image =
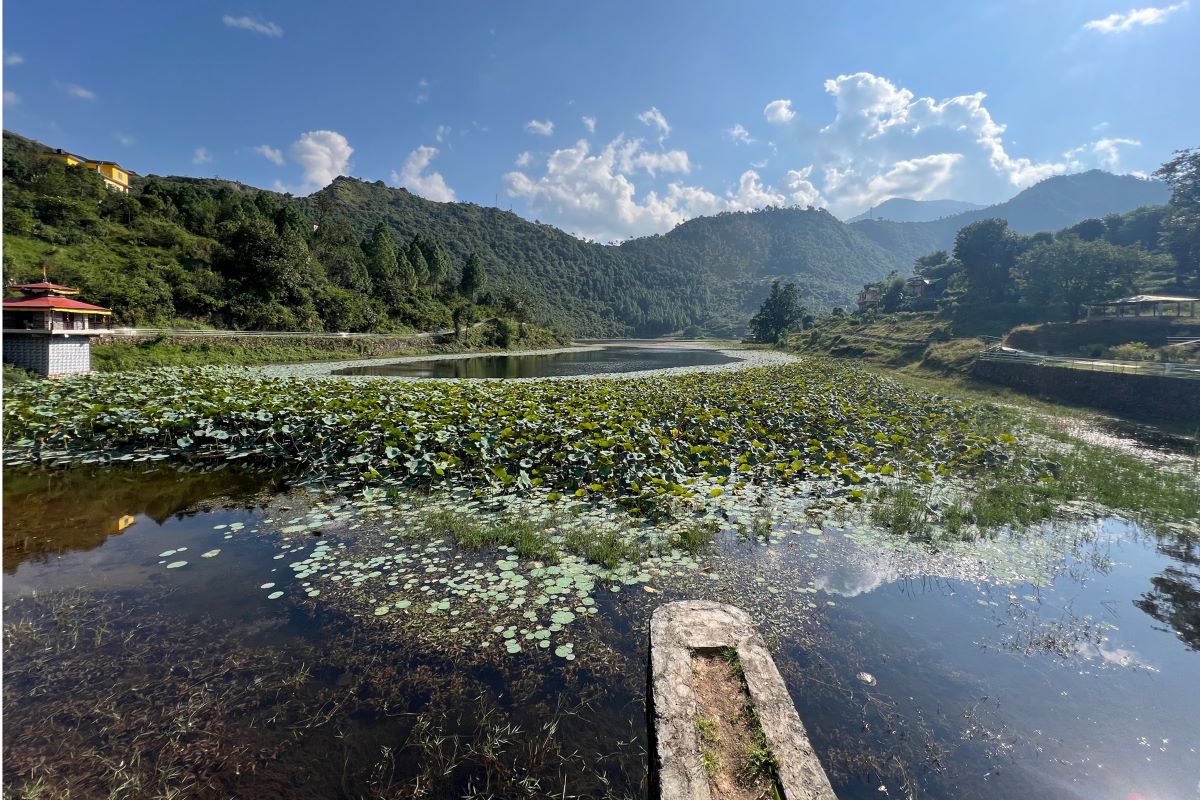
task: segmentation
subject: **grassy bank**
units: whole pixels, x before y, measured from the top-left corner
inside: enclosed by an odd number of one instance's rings
[[[92,350],[93,369],[102,372],[116,372],[158,367],[226,365],[250,366],[254,365],[463,352],[474,350],[530,349],[559,346],[570,341],[567,337],[536,326],[501,321],[488,323],[464,332],[458,340],[452,336],[433,338],[328,339],[257,337],[233,338],[193,338],[159,337],[135,343],[118,341],[93,345]]]

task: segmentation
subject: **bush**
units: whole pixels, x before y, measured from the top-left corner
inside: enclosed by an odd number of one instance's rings
[[[1109,348],[1107,353],[1108,357],[1119,360],[1142,361],[1154,361],[1158,359],[1159,355],[1157,351],[1152,349],[1144,342],[1135,341]]]

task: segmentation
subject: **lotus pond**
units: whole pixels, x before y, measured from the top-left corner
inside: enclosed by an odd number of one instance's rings
[[[1193,689],[1200,648],[1200,550],[1186,488],[1174,502],[1182,510],[1098,508],[1062,443],[1018,428],[1004,413],[922,393],[831,363],[640,378],[500,384],[287,377],[214,369],[97,376],[5,390],[4,780],[23,796],[488,797],[647,797],[646,625],[650,611],[665,600],[699,597],[734,602],[759,620],[839,797],[1192,797],[1200,767],[1200,701]],[[1000,477],[1054,513],[999,523],[984,501]],[[899,526],[901,490],[919,498],[928,526]]]

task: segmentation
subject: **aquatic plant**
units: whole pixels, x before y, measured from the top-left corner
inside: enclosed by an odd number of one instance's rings
[[[289,463],[303,476],[322,481],[351,480],[370,487],[465,486],[479,495],[543,493],[547,498],[607,498],[643,515],[698,505],[755,481],[816,481],[856,499],[880,476],[904,476],[924,480],[1019,462],[1031,481],[1047,471],[1046,464],[1023,456],[1013,436],[993,431],[995,415],[984,408],[905,388],[895,382],[836,363],[813,361],[790,365],[634,379],[527,382],[408,382],[275,378],[233,369],[163,369],[134,374],[98,375],[7,389],[4,412],[6,464],[225,459],[268,464]]]

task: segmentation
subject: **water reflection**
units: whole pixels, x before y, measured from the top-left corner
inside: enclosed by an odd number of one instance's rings
[[[1150,578],[1151,588],[1134,602],[1137,607],[1164,625],[1165,629],[1172,632],[1193,651],[1200,651],[1200,544],[1197,540],[1160,542],[1157,546],[1158,551],[1172,560],[1161,573]]]
[[[607,347],[603,349],[532,355],[499,355],[376,364],[344,368],[333,372],[337,375],[372,375],[396,377],[437,378],[525,378],[586,375],[604,373],[629,372],[730,363],[737,360],[713,350],[701,349],[650,347]]]
[[[26,561],[43,561],[52,556],[95,548],[112,536],[125,532],[141,514],[160,524],[176,514],[212,509],[217,503],[242,504],[276,486],[277,478],[267,474],[217,466],[206,470],[180,471],[171,468],[155,469],[81,467],[69,470],[5,470],[3,500],[3,570],[10,574]]]

